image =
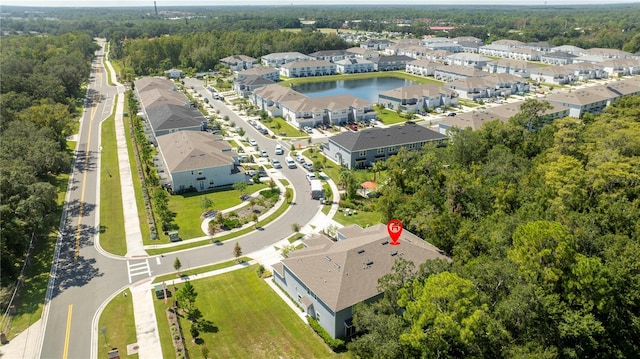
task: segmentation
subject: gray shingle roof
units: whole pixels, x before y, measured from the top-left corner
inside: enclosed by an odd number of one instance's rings
[[[329,140],[350,151],[357,151],[392,146],[400,146],[405,144],[428,141],[443,140],[447,138],[446,136],[416,124],[407,124],[400,126],[391,126],[387,128],[372,128],[354,132],[344,132],[330,138]]]
[[[282,264],[292,272],[323,302],[336,312],[375,296],[379,293],[377,288],[379,278],[390,272],[396,259],[401,258],[414,262],[416,266],[430,259],[449,259],[434,246],[404,229],[398,246],[389,246],[389,238],[385,224],[379,224],[365,229],[359,234],[348,231],[353,237],[341,241],[328,243],[306,248],[292,253],[290,258],[282,260]]]
[[[182,105],[163,104],[146,110],[152,127],[155,132],[162,130],[179,129],[200,126],[207,119],[196,109]]]

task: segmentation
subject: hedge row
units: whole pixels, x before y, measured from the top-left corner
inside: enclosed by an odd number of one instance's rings
[[[308,322],[311,327],[325,342],[332,350],[337,352],[340,351],[344,351],[346,347],[344,341],[340,339],[332,338],[330,334],[321,326],[315,318],[307,316]]]

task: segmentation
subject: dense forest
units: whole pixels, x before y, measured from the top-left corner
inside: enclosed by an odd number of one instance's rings
[[[352,352],[364,358],[458,358],[462,357],[511,358],[632,358],[640,353],[640,151],[640,97],[628,97],[606,109],[605,113],[580,120],[572,118],[558,120],[535,131],[528,131],[530,121],[537,121],[542,108],[534,99],[524,103],[520,114],[507,123],[491,122],[478,131],[460,130],[454,133],[447,148],[428,148],[420,152],[402,152],[386,162],[387,179],[379,201],[379,209],[387,219],[401,219],[407,228],[448,253],[453,262],[429,262],[416,269],[407,261],[398,262],[393,273],[380,280],[380,288],[386,292],[382,301],[357,308],[354,322],[362,335],[349,345]]]
[[[75,32],[51,37],[29,36],[4,37],[0,49],[0,115],[0,183],[1,281],[3,288],[12,284],[18,275],[31,239],[43,239],[57,225],[59,218],[56,212],[58,194],[53,184],[55,175],[69,172],[71,157],[67,150],[66,137],[76,131],[75,120],[79,115],[79,106],[84,95],[83,85],[89,77],[91,60],[97,47],[92,38],[86,33]]]

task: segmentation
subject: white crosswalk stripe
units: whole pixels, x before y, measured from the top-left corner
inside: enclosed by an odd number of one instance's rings
[[[143,275],[151,276],[151,272],[149,263],[146,258],[144,261],[133,263],[127,260],[127,267],[128,273],[129,283],[132,283],[132,277],[136,276]]]

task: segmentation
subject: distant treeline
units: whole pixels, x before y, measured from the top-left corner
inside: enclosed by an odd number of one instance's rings
[[[2,30],[59,34],[77,30],[86,31],[92,35],[115,40],[142,38],[153,38],[170,34],[209,33],[217,31],[244,31],[275,30],[289,28],[346,28],[364,31],[388,31],[399,32],[416,37],[431,35],[450,37],[463,36],[475,36],[489,43],[498,39],[512,39],[526,42],[537,41],[547,41],[554,45],[573,45],[585,48],[601,47],[621,49],[632,52],[640,51],[640,7],[636,3],[604,6],[392,6],[305,6],[199,7],[160,8],[159,16],[155,16],[153,7],[124,9],[120,8],[81,9],[31,8],[3,7]],[[453,26],[457,29],[445,33],[431,31],[429,26]],[[302,25],[300,19],[315,20],[313,25]]]

